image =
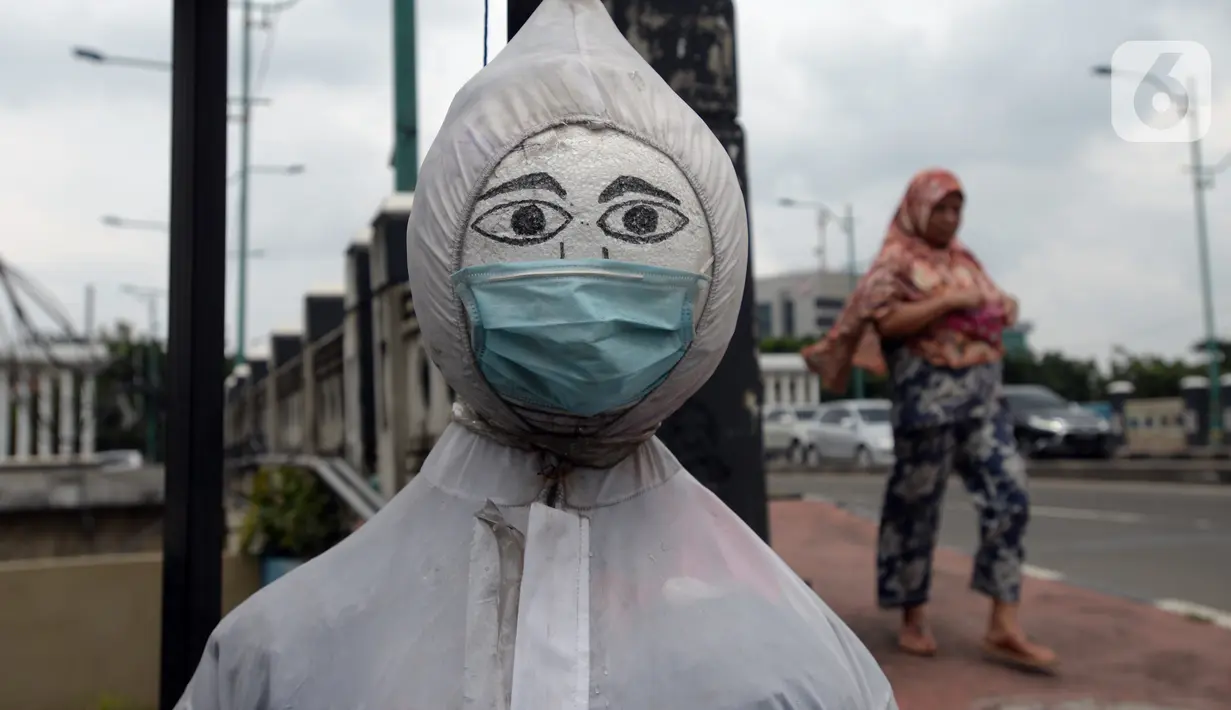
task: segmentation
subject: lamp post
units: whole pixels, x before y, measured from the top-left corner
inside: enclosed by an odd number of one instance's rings
[[[154,71],[167,72],[172,71],[172,63],[168,61],[113,55],[94,48],[77,46],[72,48],[72,54],[76,59],[96,64],[107,64]]]
[[[306,168],[303,164],[290,164],[286,165],[253,165],[248,168],[248,175],[259,174],[290,176],[300,175],[305,172]],[[232,184],[241,178],[242,172],[237,172],[228,177],[228,184]]]
[[[1218,345],[1215,317],[1205,198],[1205,191],[1213,188],[1215,175],[1225,169],[1230,162],[1225,158],[1213,169],[1204,165],[1199,123],[1192,112],[1198,105],[1195,96],[1195,84],[1189,82],[1185,93],[1176,94],[1161,77],[1148,73],[1141,75],[1129,74],[1129,78],[1148,82],[1178,105],[1182,117],[1187,120],[1191,128],[1190,151],[1195,223],[1197,242],[1209,386],[1209,441],[1212,446],[1222,443],[1221,351]],[[1098,65],[1092,68],[1094,75],[1109,78],[1126,75],[1108,65]]]
[[[248,235],[249,177],[254,171],[250,161],[251,108],[255,105],[268,104],[269,100],[251,96],[251,31],[254,24],[253,14],[257,9],[269,13],[280,12],[293,6],[298,0],[270,3],[258,6],[250,0],[242,0],[241,83],[241,96],[228,99],[228,103],[238,104],[238,115],[230,117],[240,122],[240,165],[237,174],[227,181],[228,185],[235,181],[239,183],[237,218],[237,240],[241,256],[238,261],[238,308],[237,329],[239,333],[235,362],[239,364],[244,363],[247,285],[247,259],[242,256],[247,254]],[[168,72],[173,68],[172,62],[112,55],[96,48],[76,46],[72,51],[73,57],[86,62]],[[283,174],[298,174],[285,170],[277,170]]]
[[[246,332],[247,310],[247,272],[248,258],[255,257],[260,250],[253,250],[247,247],[246,211],[239,216],[239,250],[229,254],[237,257],[241,254],[246,256],[237,259],[237,343],[243,343]],[[303,174],[306,170],[306,165],[299,163],[281,165],[273,164],[261,164],[249,166],[246,171],[242,168],[227,178],[227,186],[240,181],[241,198],[247,194],[247,177],[256,174],[295,176]],[[170,227],[164,222],[153,220],[129,219],[111,215],[106,215],[101,218],[102,223],[112,228],[133,229],[167,232]],[[244,360],[244,348],[237,346],[236,357],[236,364],[242,364]]]
[[[155,220],[133,219],[126,218],[114,215],[105,215],[100,218],[101,223],[111,228],[120,229],[151,231],[165,233],[169,231],[169,226],[166,222]]]
[[[799,208],[816,210],[818,217],[818,226],[821,231],[822,255],[825,247],[823,243],[825,226],[831,221],[836,221],[847,238],[848,258],[847,268],[850,292],[854,291],[858,281],[858,277],[853,208],[849,203],[844,206],[843,214],[839,216],[825,204],[818,201],[789,198],[779,198],[778,205],[788,208]],[[864,373],[860,368],[854,368],[852,374],[853,393],[855,398],[863,398],[865,393]]]
[[[166,234],[170,231],[167,223],[154,220],[132,219],[111,215],[106,215],[99,220],[106,226],[118,229],[125,229],[155,231]],[[245,252],[248,259],[263,258],[268,255],[266,249],[249,249]],[[227,250],[227,258],[238,258],[239,250]],[[128,291],[129,287],[125,286],[124,290]]]

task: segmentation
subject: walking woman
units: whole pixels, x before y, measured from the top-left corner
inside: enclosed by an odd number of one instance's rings
[[[890,377],[896,462],[887,484],[879,532],[877,593],[880,607],[903,610],[898,646],[905,652],[931,657],[938,649],[927,618],[932,559],[940,524],[943,495],[949,473],[956,471],[969,491],[979,514],[980,544],[975,559],[971,587],[991,598],[991,613],[982,649],[991,659],[1032,670],[1047,671],[1057,660],[1052,650],[1029,641],[1018,619],[1023,559],[1023,539],[1030,513],[1024,462],[1016,451],[1011,420],[1002,398],[1002,330],[1016,321],[1018,303],[995,285],[972,253],[956,238],[965,198],[957,177],[945,170],[927,170],[914,176],[888,230],[883,247],[827,337],[804,351],[805,358],[830,391],[844,391],[852,365]]]

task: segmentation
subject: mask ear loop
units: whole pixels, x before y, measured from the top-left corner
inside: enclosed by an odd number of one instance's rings
[[[713,281],[712,272],[712,268],[715,261],[715,257],[712,252],[709,257],[700,270],[700,274],[704,276],[712,282]]]

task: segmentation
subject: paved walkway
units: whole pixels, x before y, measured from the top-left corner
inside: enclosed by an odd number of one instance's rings
[[[983,662],[978,648],[986,618],[987,601],[969,590],[970,557],[947,549],[938,549],[933,576],[932,624],[942,651],[935,659],[912,658],[895,650],[896,615],[877,609],[874,598],[874,523],[824,502],[778,501],[771,504],[771,533],[775,549],[859,635],[880,662],[895,689],[902,710],[1231,710],[1231,632],[1209,624],[1166,612],[1148,605],[1052,581],[1027,579],[1023,599],[1024,622],[1034,638],[1055,648],[1062,661],[1058,677],[1030,676]]]

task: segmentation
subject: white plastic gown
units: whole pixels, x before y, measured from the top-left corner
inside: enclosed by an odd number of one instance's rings
[[[891,688],[875,661],[843,622],[737,517],[689,474],[652,434],[659,423],[702,385],[722,358],[737,317],[747,265],[746,212],[730,160],[715,137],[623,39],[598,0],[547,0],[505,50],[458,94],[424,163],[409,230],[411,281],[417,315],[430,355],[458,396],[455,418],[412,482],[375,517],[340,544],[252,596],[218,624],[180,706],[201,710],[896,710]],[[480,192],[517,151],[512,171],[537,166],[540,154],[574,196],[566,206],[584,213],[583,187],[606,169],[647,170],[665,184],[677,179],[675,203],[693,227],[653,247],[610,244],[611,258],[691,266],[710,276],[690,348],[662,384],[629,409],[585,420],[513,407],[492,391],[476,366],[465,315],[448,277],[466,263],[537,258],[481,242],[471,228]],[[577,252],[601,248],[585,217],[541,249]],[[552,150],[584,152],[552,164]],[[611,169],[621,155],[635,164]],[[671,167],[654,174],[655,160]]]

